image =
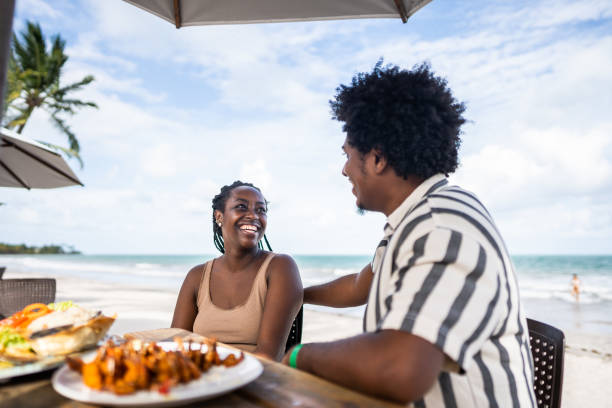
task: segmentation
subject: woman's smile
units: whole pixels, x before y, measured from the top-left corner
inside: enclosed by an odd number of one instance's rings
[[[258,234],[261,228],[257,225],[253,223],[248,223],[250,224],[243,224],[238,226],[239,231],[248,237],[256,237]]]

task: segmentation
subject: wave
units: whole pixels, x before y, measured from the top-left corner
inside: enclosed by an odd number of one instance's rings
[[[358,270],[352,268],[348,269],[342,268],[337,268],[333,269],[333,275],[336,276],[343,276],[359,272]]]
[[[93,262],[90,260],[80,258],[72,259],[63,258],[59,259],[42,258],[32,257],[12,257],[3,258],[3,262],[7,265],[9,271],[12,269],[23,270],[29,272],[44,272],[48,274],[73,275],[95,279],[102,278],[99,274],[122,275],[124,279],[130,276],[139,277],[145,276],[150,277],[165,278],[183,278],[186,274],[188,269],[182,265],[163,266],[159,264],[151,263],[135,263]]]
[[[530,290],[526,290],[520,289],[520,295],[522,299],[556,300],[571,303],[577,303],[573,295],[568,291],[564,291],[550,290],[546,291]],[[612,293],[608,292],[600,293],[583,290],[580,294],[579,303],[584,304],[595,304],[612,301]]]
[[[148,263],[136,263],[134,266],[137,268],[148,269],[161,267],[161,265],[160,264]]]

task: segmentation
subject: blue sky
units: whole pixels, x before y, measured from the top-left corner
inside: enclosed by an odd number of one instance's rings
[[[258,184],[270,202],[268,234],[275,251],[297,254],[370,254],[381,237],[384,216],[380,214],[357,215],[349,182],[341,176],[343,135],[339,122],[332,121],[328,102],[339,84],[349,82],[355,73],[370,70],[379,58],[406,68],[428,60],[434,71],[446,78],[456,97],[467,104],[460,167],[451,181],[477,193],[490,209],[512,254],[612,254],[612,43],[612,4],[608,1],[432,1],[403,25],[399,20],[358,20],[258,25],[189,27],[176,30],[174,26],[119,0],[98,1],[18,0],[13,29],[21,31],[27,19],[39,22],[47,36],[60,33],[67,42],[66,82],[72,82],[92,73],[97,80],[78,96],[98,103],[100,110],[84,110],[69,120],[81,143],[84,168],[69,162],[86,187],[40,190],[1,189],[0,241],[26,244],[67,243],[87,253],[213,253],[210,201],[222,185],[240,179]],[[35,113],[22,134],[35,139],[64,144],[64,138],[54,129],[43,112]]]

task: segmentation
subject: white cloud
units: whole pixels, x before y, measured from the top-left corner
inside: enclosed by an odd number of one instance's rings
[[[242,166],[240,173],[240,179],[245,182],[249,182],[257,186],[265,192],[271,185],[271,176],[267,169],[265,161],[260,159],[256,159],[251,162],[249,157],[243,157],[243,161],[247,161]]]
[[[39,17],[43,16],[48,17],[55,19],[63,17],[62,13],[61,13],[55,8],[48,4],[48,2],[41,0],[20,0],[16,3],[20,9],[17,10],[26,10],[34,16]]]
[[[169,177],[176,174],[176,163],[181,161],[179,160],[178,153],[172,145],[164,143],[146,149],[142,152],[141,159],[141,164],[144,171],[151,175],[161,177]]]
[[[24,208],[20,210],[19,209],[18,216],[19,220],[26,223],[31,224],[36,224],[38,223],[40,219],[39,214],[36,210],[29,208]]]

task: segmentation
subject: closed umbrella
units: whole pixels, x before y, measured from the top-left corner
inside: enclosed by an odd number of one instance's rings
[[[65,161],[58,153],[39,143],[25,138],[12,131],[0,127],[0,186],[4,187],[33,188],[53,188],[74,185],[83,185],[76,176]]]
[[[236,24],[324,20],[362,18],[401,18],[404,23],[412,14],[432,0],[252,0],[248,1],[242,0],[124,0],[127,2],[154,14],[173,24],[178,28],[185,26],[223,24]]]

